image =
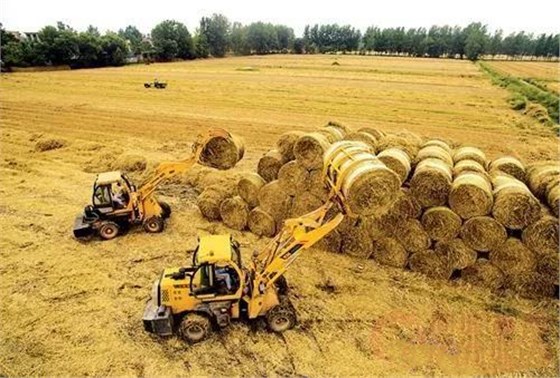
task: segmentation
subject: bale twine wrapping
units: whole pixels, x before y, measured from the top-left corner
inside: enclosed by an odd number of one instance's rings
[[[333,143],[344,139],[345,135],[346,135],[344,131],[338,128],[330,126],[327,126],[317,131],[320,135],[321,134],[326,137],[329,143]]]
[[[213,136],[208,139],[200,152],[199,161],[204,165],[209,166],[217,169],[224,170],[232,168],[243,158],[245,150],[244,142],[241,138],[231,134],[228,136]]]
[[[289,214],[291,207],[291,199],[282,189],[277,179],[269,183],[268,183],[261,188],[258,195],[259,207],[273,217],[277,223],[283,222]]]
[[[431,239],[436,241],[451,240],[458,236],[461,228],[462,222],[461,218],[449,208],[442,206],[427,209],[422,216],[421,221],[422,225]]]
[[[461,228],[460,232],[460,236],[468,247],[480,252],[487,252],[495,249],[507,240],[507,232],[504,226],[489,216],[480,216],[478,217],[474,217],[466,221]]]
[[[223,201],[229,196],[229,193],[221,187],[216,185],[213,185],[206,188],[197,198],[197,206],[201,212],[204,217],[209,220],[220,220],[220,206]]]
[[[260,208],[261,207],[256,207],[249,212],[248,219],[248,227],[251,232],[259,236],[273,237],[276,233],[276,223],[273,217],[265,211]]]
[[[559,283],[559,266],[560,264],[558,251],[553,253],[550,253],[538,255],[537,262],[537,271],[545,277],[551,284],[558,285]]]
[[[473,160],[462,160],[454,165],[453,170],[453,176],[455,177],[464,172],[473,172],[478,173],[486,177],[486,169],[479,163]]]
[[[376,139],[376,141],[378,141],[386,135],[383,131],[373,128],[368,127],[364,127],[357,130],[358,132],[362,132],[366,133],[370,135]]]
[[[277,179],[278,173],[280,169],[284,163],[282,155],[276,150],[270,150],[259,160],[257,168],[257,172],[267,183]]]
[[[420,223],[417,219],[407,219],[402,222],[396,234],[398,240],[408,252],[413,253],[427,250],[431,244],[430,238]]]
[[[399,268],[405,268],[407,264],[409,255],[405,248],[394,238],[390,237],[382,237],[373,241],[372,252],[373,259],[380,264],[383,265]]]
[[[289,195],[293,196],[304,191],[308,188],[309,180],[310,175],[307,169],[300,164],[297,160],[293,160],[283,165],[280,169],[278,173],[278,181],[283,191]]]
[[[427,250],[413,254],[409,259],[409,266],[412,271],[422,273],[432,278],[447,280],[452,276],[452,270],[448,262],[433,250]]]
[[[239,196],[237,196],[230,198],[225,198],[220,205],[220,215],[222,220],[224,224],[230,228],[241,231],[245,229],[247,225],[249,211],[249,207],[245,201]]]
[[[541,255],[558,253],[559,235],[559,223],[558,218],[550,216],[544,216],[524,229],[522,235],[522,239],[525,245],[536,254],[540,256]]]
[[[294,198],[289,216],[293,218],[295,217],[299,217],[310,212],[315,210],[323,205],[323,201],[310,192],[305,191],[299,193]]]
[[[547,189],[551,184],[560,180],[560,164],[556,161],[543,161],[531,165],[527,167],[526,172],[527,181],[532,192],[536,197],[544,199],[547,193]]]
[[[401,149],[406,152],[411,159],[415,157],[418,152],[418,144],[414,141],[412,141],[405,137],[391,134],[383,137],[378,141],[377,148],[378,151],[382,151],[391,148],[397,148]]]
[[[260,190],[265,184],[265,180],[261,176],[256,173],[248,172],[249,173],[244,173],[242,178],[238,181],[237,188],[238,195],[244,200],[251,209],[258,206],[258,194]]]
[[[375,151],[376,150],[377,140],[375,137],[370,134],[366,132],[362,132],[358,131],[359,132],[353,132],[346,135],[344,139],[345,140],[359,141],[364,143],[372,147],[373,151]]]
[[[477,162],[483,166],[483,167],[487,167],[487,159],[485,154],[479,148],[473,147],[465,146],[467,147],[461,147],[456,149],[453,155],[453,159],[455,164],[463,160],[473,160]]]
[[[437,242],[434,249],[436,254],[440,255],[443,259],[448,261],[451,268],[461,270],[473,265],[477,259],[477,252],[473,249],[467,246],[462,239],[457,238],[450,240]]]
[[[413,174],[410,184],[412,194],[423,208],[443,205],[446,203],[451,188],[452,180],[452,175],[451,168],[445,163],[437,159],[430,158],[419,162]]]
[[[483,176],[474,172],[465,172],[456,177],[452,184],[448,199],[450,208],[463,219],[469,219],[476,216],[484,216],[491,212],[493,204],[493,198],[492,187],[489,181]]]
[[[355,225],[345,230],[342,240],[341,252],[356,257],[369,258],[372,252],[373,243],[370,237],[366,226],[364,222],[359,222]]]
[[[421,148],[433,146],[436,146],[442,148],[450,155],[452,154],[452,149],[449,145],[449,144],[444,141],[436,139],[431,139],[433,140],[429,140],[422,145]]]
[[[506,157],[501,157],[491,162],[489,166],[489,171],[492,172],[500,171],[504,173],[508,174],[525,183],[526,177],[525,166],[517,159],[513,157],[509,156],[504,156]]]
[[[494,218],[508,228],[514,230],[519,230],[526,227],[540,218],[541,214],[541,209],[539,201],[534,197],[525,184],[512,177],[502,174],[493,176],[492,183],[494,187],[494,204],[492,210],[492,214]]]
[[[560,216],[560,183],[555,182],[550,185],[547,191],[547,202],[553,212],[556,216]]]
[[[318,169],[322,167],[323,161],[323,156],[325,152],[329,147],[330,143],[326,137],[319,133],[308,133],[299,138],[294,147],[294,154],[298,162],[308,169]]]
[[[411,170],[411,163],[408,154],[401,149],[397,148],[389,148],[382,151],[377,156],[387,167],[395,172],[399,176],[401,183],[405,182],[409,175]]]
[[[474,264],[462,270],[461,275],[462,280],[470,284],[485,287],[494,290],[500,289],[504,284],[504,275],[502,271],[488,260],[486,259],[478,259]]]
[[[299,131],[291,131],[285,133],[280,136],[276,143],[276,148],[278,152],[282,155],[284,161],[291,161],[295,159],[294,148],[295,144],[300,137],[304,135],[304,133]]]
[[[505,276],[507,282],[512,275],[513,276],[536,270],[537,262],[535,254],[530,250],[518,239],[511,237],[489,253],[489,259],[491,263],[501,269]]]
[[[326,235],[318,242],[318,247],[324,250],[331,252],[337,253],[341,253],[342,243],[342,236],[337,230],[333,230]]]
[[[432,158],[438,159],[444,162],[449,166],[452,167],[454,163],[451,154],[443,147],[438,146],[434,145],[429,145],[431,146],[426,146],[421,148],[418,153],[415,160],[416,163],[420,161],[425,159]]]

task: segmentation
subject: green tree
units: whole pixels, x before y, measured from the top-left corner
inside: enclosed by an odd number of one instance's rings
[[[101,48],[102,64],[112,66],[120,66],[126,64],[126,58],[129,52],[127,43],[125,39],[121,37],[116,33],[108,32],[101,39]]]
[[[51,26],[47,26],[40,30],[38,34],[39,40],[39,44],[38,48],[41,54],[45,57],[46,61],[53,65],[67,64],[71,64],[78,54],[78,37],[76,32],[66,25],[58,21],[57,27]]]
[[[176,58],[187,59],[191,59],[195,58],[195,53],[192,38],[188,30],[184,24],[173,20],[167,20],[162,22],[152,29],[151,35],[156,57],[161,60],[170,60]]]
[[[78,46],[78,55],[76,65],[79,67],[93,67],[98,66],[102,64],[101,59],[103,48],[102,50],[101,39],[97,34],[93,34],[89,32],[80,33],[77,40]]]
[[[472,23],[467,26],[465,30],[466,34],[465,51],[465,55],[469,60],[474,61],[478,60],[479,56],[485,53],[488,38],[487,33],[487,26],[480,23]]]
[[[200,20],[199,34],[205,37],[201,40],[206,41],[208,46],[209,54],[215,57],[223,57],[225,56],[229,46],[229,37],[231,25],[228,19],[224,15],[218,14],[213,14],[210,18],[204,17]]]
[[[305,51],[305,42],[303,38],[296,38],[295,37],[293,50],[295,54],[302,54],[307,51]]]
[[[129,42],[131,50],[133,54],[137,55],[142,53],[142,47],[143,35],[135,26],[129,25],[124,29],[120,29],[117,34]]]
[[[208,58],[210,54],[210,50],[208,42],[205,34],[199,33],[197,34],[196,34],[193,40],[195,51],[196,57],[199,58]]]
[[[251,52],[248,47],[246,37],[247,31],[247,27],[243,26],[240,22],[234,22],[231,29],[230,38],[230,43],[232,51],[237,55],[247,55]]]

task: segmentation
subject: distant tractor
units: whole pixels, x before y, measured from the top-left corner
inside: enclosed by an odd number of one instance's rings
[[[158,89],[164,89],[167,87],[167,83],[158,81],[158,79],[154,79],[154,82],[148,82],[144,83],[144,87],[147,88],[153,88],[151,87]]]

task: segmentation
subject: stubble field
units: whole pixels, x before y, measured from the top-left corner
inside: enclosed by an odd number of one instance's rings
[[[163,185],[161,193],[174,212],[163,234],[149,235],[138,229],[112,241],[79,243],[70,236],[74,216],[89,202],[93,180],[92,162],[102,155],[141,154],[151,163],[184,157],[197,134],[215,126],[225,128],[245,138],[247,153],[235,171],[253,170],[261,156],[285,130],[312,130],[332,119],[354,128],[370,126],[388,131],[409,130],[426,137],[440,137],[483,148],[490,159],[508,153],[527,161],[558,158],[558,140],[549,129],[508,108],[506,91],[491,85],[490,80],[468,61],[340,56],[269,56],[159,64],[88,70],[12,74],[0,76],[1,155],[0,160],[0,339],[0,376],[52,375],[187,376],[200,375],[468,375],[500,374],[553,375],[557,374],[558,301],[529,301],[507,293],[502,297],[464,284],[433,281],[417,274],[381,267],[375,263],[313,249],[301,257],[287,273],[299,319],[298,327],[280,336],[267,332],[262,323],[237,323],[201,344],[189,347],[176,338],[158,339],[143,332],[141,317],[151,284],[163,268],[187,263],[198,234],[232,232],[222,225],[203,220],[194,203],[196,192],[191,186]],[[250,234],[234,231],[247,256],[267,241]],[[34,150],[37,141],[50,137],[66,141],[64,148],[42,153]],[[169,83],[167,90],[144,89],[143,83],[157,78]]]

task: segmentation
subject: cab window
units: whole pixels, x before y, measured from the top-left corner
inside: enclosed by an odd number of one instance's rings
[[[112,206],[111,198],[110,193],[109,186],[97,186],[95,189],[93,197],[93,204],[96,206],[101,207],[105,207]]]
[[[215,292],[214,286],[213,267],[210,265],[206,264],[199,267],[199,268],[192,277],[191,282],[191,290],[195,295],[210,294]]]

